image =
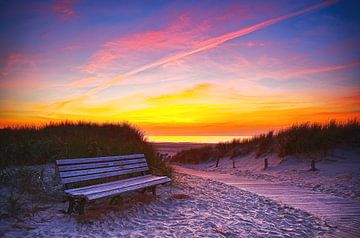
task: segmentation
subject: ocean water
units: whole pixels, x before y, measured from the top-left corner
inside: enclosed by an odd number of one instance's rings
[[[253,137],[251,136],[238,136],[234,135],[236,136],[147,136],[148,141],[153,142],[182,142],[203,143],[211,143],[226,142],[231,141],[234,139],[247,139]]]

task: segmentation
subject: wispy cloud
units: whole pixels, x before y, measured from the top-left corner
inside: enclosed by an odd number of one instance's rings
[[[72,81],[68,86],[77,88],[80,87],[88,86],[94,83],[96,83],[97,78],[95,77],[86,77],[84,78]]]
[[[360,65],[360,60],[357,60],[352,62],[343,64],[339,64],[327,66],[313,68],[309,68],[291,72],[284,75],[284,78],[291,78],[308,75],[323,73],[328,72],[336,71],[341,70],[352,67]]]
[[[321,66],[308,68],[304,68],[299,70],[290,70],[274,72],[269,72],[265,74],[258,75],[252,79],[254,81],[268,88],[276,88],[281,87],[302,89],[298,85],[305,84],[310,84],[314,86],[319,82],[309,81],[304,81],[304,76],[311,76],[320,74],[325,73],[330,73],[335,71],[339,71],[354,67],[360,66],[360,60],[356,60],[348,63]],[[338,81],[340,80],[333,77],[330,79]],[[317,87],[316,90],[320,90]],[[306,90],[309,91],[308,87]],[[263,76],[266,75],[266,77]]]
[[[153,52],[161,50],[172,49],[182,49],[186,46],[193,44],[198,37],[198,27],[196,27],[194,31],[193,25],[192,14],[187,12],[178,15],[175,20],[169,22],[167,25],[160,29],[154,30],[149,30],[141,32],[130,33],[126,35],[111,40],[104,43],[101,48],[94,53],[92,55],[86,64],[81,67],[82,72],[93,73],[105,69],[110,65],[119,61],[120,60],[124,61],[135,60],[135,56],[147,54],[148,55]],[[207,27],[202,25],[201,28],[205,28]]]
[[[4,65],[0,70],[0,79],[3,77],[7,76],[12,73],[16,71],[27,69],[32,71],[37,70],[37,66],[36,62],[34,58],[28,55],[16,52],[12,52],[14,53],[9,54],[5,61]]]
[[[214,85],[207,83],[202,83],[204,84],[199,84],[187,89],[175,92],[175,93],[164,94],[156,97],[152,97],[147,100],[148,102],[158,104],[156,103],[161,103],[165,102],[170,104],[176,102],[183,101],[181,102],[188,101],[194,102],[197,99],[203,99],[207,97],[209,95],[205,95]]]
[[[326,1],[319,4],[285,15],[268,20],[245,28],[212,38],[199,43],[197,46],[192,49],[175,54],[161,59],[132,70],[118,76],[88,91],[77,99],[84,99],[105,89],[128,77],[150,69],[155,68],[160,66],[192,55],[201,52],[214,48],[226,42],[231,40],[251,33],[267,27],[287,19],[306,13],[322,8],[326,7],[336,2],[334,1]],[[74,99],[67,100],[62,102],[58,102],[58,104],[63,106],[71,102],[78,101],[75,97]]]
[[[52,10],[61,16],[62,19],[68,19],[74,16],[75,16],[75,12],[73,6],[77,1],[78,0],[59,0],[55,2],[56,3],[52,6]]]

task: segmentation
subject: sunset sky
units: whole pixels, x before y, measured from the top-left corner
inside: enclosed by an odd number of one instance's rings
[[[0,1],[0,126],[40,124],[65,120],[81,120],[99,122],[129,122],[140,127],[148,136],[222,136],[251,135],[305,121],[322,122],[330,119],[345,120],[360,116],[360,1],[209,1],[111,1],[63,0],[59,1]]]

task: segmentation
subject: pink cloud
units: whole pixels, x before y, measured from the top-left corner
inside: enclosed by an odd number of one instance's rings
[[[84,48],[84,45],[80,44],[73,43],[69,44],[62,48],[61,50],[70,51],[70,52],[72,51],[76,51],[80,49]]]
[[[20,53],[14,52],[9,55],[6,60],[5,65],[4,67],[0,69],[0,79],[5,78],[3,77],[8,77],[10,74],[20,70],[23,71],[27,69],[28,70],[33,71],[37,70],[37,66],[35,60],[30,56]]]
[[[87,77],[85,78],[84,78],[72,81],[69,85],[70,86],[76,88],[80,88],[85,86],[89,87],[87,86],[97,83],[97,78],[93,77]]]
[[[194,44],[195,40],[199,38],[198,30],[188,31],[190,30],[184,31],[186,29],[193,29],[191,27],[193,23],[191,19],[191,15],[187,13],[181,15],[162,29],[154,31],[148,31],[129,34],[120,38],[111,40],[103,44],[102,48],[94,53],[86,64],[80,68],[85,72],[91,73],[105,68],[115,61],[133,59],[141,54],[153,52],[158,52],[159,50],[170,49],[182,49],[186,46]],[[202,30],[204,30],[205,26],[201,26]]]
[[[317,74],[327,72],[329,72],[341,70],[347,68],[354,67],[360,65],[360,60],[357,60],[349,63],[333,65],[320,67],[314,68],[310,68],[304,69],[297,71],[291,72],[285,75],[284,77],[286,78],[290,78],[308,75]]]
[[[47,88],[48,87],[54,86],[54,84],[44,81],[41,75],[30,75],[36,77],[36,80],[31,77],[26,78],[22,78],[14,80],[8,79],[10,80],[1,80],[0,83],[0,89],[9,90],[14,90],[23,91],[25,87],[26,88],[30,90],[31,89]]]
[[[103,46],[102,49],[94,53],[86,64],[86,65],[81,68],[84,72],[92,73],[105,68],[115,61],[122,60],[128,60],[132,58],[139,54],[152,52],[163,49],[167,49],[175,46],[181,44],[181,42],[189,40],[187,35],[186,36],[165,30],[166,31],[152,31],[132,34],[121,38],[116,40],[106,42]]]
[[[265,45],[265,43],[260,41],[246,41],[248,42],[243,42],[241,45],[248,48],[253,48],[264,47]]]
[[[6,58],[4,63],[4,67],[0,69],[0,89],[7,90],[14,90],[19,92],[22,91],[31,91],[32,89],[47,88],[57,86],[57,84],[47,80],[45,78],[38,66],[44,60],[38,55],[31,55],[15,52],[13,52]]]
[[[267,66],[272,67],[275,65],[280,65],[281,63],[282,62],[278,59],[273,57],[271,57],[267,55],[263,55],[259,57],[260,58],[256,60],[256,63],[258,66],[265,67]]]
[[[68,19],[74,16],[75,14],[73,7],[73,6],[77,0],[59,0],[52,6],[52,10],[61,16],[62,19]]]

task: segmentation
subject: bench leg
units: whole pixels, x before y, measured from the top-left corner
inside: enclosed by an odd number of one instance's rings
[[[154,196],[156,195],[156,186],[153,186],[151,189]]]
[[[69,200],[69,204],[68,208],[67,213],[70,214],[73,212],[74,208],[74,202],[73,198],[70,197]]]
[[[85,210],[86,199],[85,201],[85,199],[81,199],[79,202],[78,206],[78,210],[79,214],[80,215],[84,214]]]

